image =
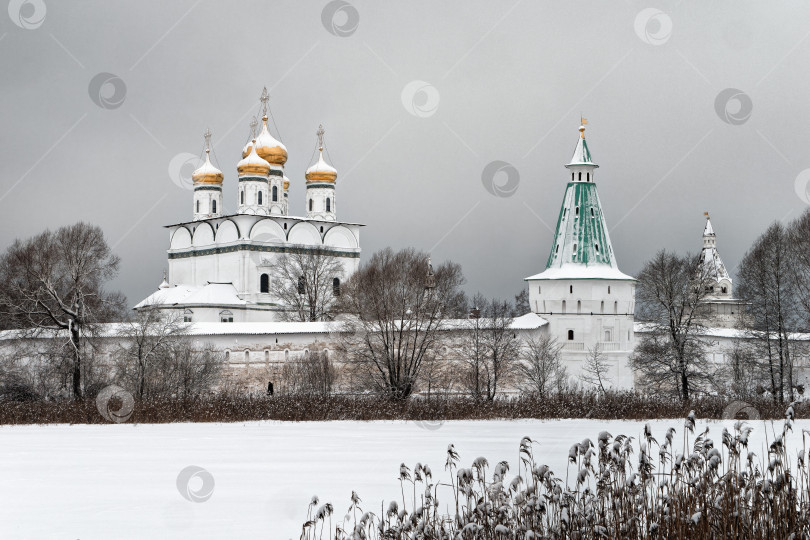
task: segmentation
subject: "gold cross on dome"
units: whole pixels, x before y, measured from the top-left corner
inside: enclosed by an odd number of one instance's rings
[[[260,98],[260,102],[262,103],[262,110],[263,116],[267,114],[269,98],[269,94],[267,89],[268,88],[264,87]]]
[[[257,134],[256,131],[257,131],[258,121],[256,117],[254,116],[249,124],[251,129],[250,131],[251,135],[251,139],[255,138]]]
[[[318,138],[319,146],[322,150],[323,146],[323,137],[325,133],[325,131],[323,128],[322,124],[320,124],[316,134]]]
[[[207,127],[205,133],[204,131],[204,136],[206,149],[210,149],[210,145],[212,134],[211,130]]]
[[[588,120],[585,117],[581,116],[581,125],[586,125],[588,124]]]

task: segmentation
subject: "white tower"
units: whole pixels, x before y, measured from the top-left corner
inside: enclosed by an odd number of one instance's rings
[[[619,271],[594,180],[594,171],[598,167],[592,160],[585,138],[584,118],[576,148],[570,163],[566,167],[570,173],[545,271],[527,279],[531,309],[549,321],[549,331],[562,347],[561,354],[570,375],[578,376],[589,353],[598,350],[610,366],[610,375],[614,386],[628,388],[633,386],[633,375],[627,363],[633,349],[634,297],[635,279]]]
[[[269,215],[268,204],[270,164],[257,155],[255,147],[256,141],[255,139],[248,145],[248,154],[237,165],[239,184],[239,197],[238,214]]]
[[[335,185],[337,176],[337,170],[325,162],[323,156],[323,140],[324,130],[322,124],[317,131],[319,146],[319,161],[306,170],[306,214],[307,218],[329,221],[336,221]]]
[[[223,173],[210,162],[210,145],[211,133],[208,129],[205,133],[205,163],[192,174],[194,194],[193,201],[193,213],[195,221],[220,216],[222,212],[222,186],[224,178]]]
[[[733,282],[728,271],[722,261],[718,252],[716,235],[713,229],[708,212],[705,212],[706,222],[703,233],[703,246],[701,254],[701,259],[703,266],[702,274],[711,278],[711,283],[707,285],[706,296],[702,302],[710,307],[708,311],[700,322],[706,326],[728,328],[733,328],[745,321],[747,306],[745,302],[733,296]]]

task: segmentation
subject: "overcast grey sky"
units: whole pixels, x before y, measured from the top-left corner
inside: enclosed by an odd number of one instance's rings
[[[0,142],[0,245],[81,219],[100,225],[123,261],[116,283],[133,305],[156,288],[166,263],[167,233],[161,226],[191,219],[191,193],[170,177],[168,164],[180,153],[200,153],[204,128],[211,127],[218,166],[225,172],[225,211],[236,209],[236,164],[263,86],[270,88],[272,113],[289,152],[291,215],[304,214],[304,171],[311,162],[318,123],[325,124],[328,153],[338,172],[338,219],[368,224],[361,237],[365,257],[384,246],[430,249],[435,260],[453,259],[464,267],[468,292],[509,297],[524,288],[523,278],[543,270],[567,177],[564,167],[575,147],[580,113],[589,119],[588,142],[598,169],[597,183],[620,268],[631,275],[661,246],[682,252],[700,250],[704,211],[710,211],[725,264],[733,270],[754,238],[773,220],[796,218],[806,206],[795,190],[807,186],[808,151],[810,3],[797,1],[503,1],[280,1],[70,2],[13,0],[0,25],[2,138]],[[493,160],[507,163],[489,191],[482,180],[483,171]],[[90,84],[100,72],[118,77],[96,91],[103,77]]]

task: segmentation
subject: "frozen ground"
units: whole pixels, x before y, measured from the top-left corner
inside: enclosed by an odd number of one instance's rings
[[[453,421],[429,430],[411,422],[345,422],[140,425],[44,426],[0,427],[0,538],[116,539],[139,538],[235,538],[298,539],[310,497],[316,493],[323,502],[332,501],[338,521],[345,514],[352,489],[359,493],[365,510],[379,511],[381,499],[401,498],[397,472],[402,461],[412,468],[416,462],[429,463],[436,477],[443,478],[447,443],[454,443],[464,467],[482,455],[492,464],[504,459],[515,465],[520,440],[525,434],[538,441],[535,457],[564,478],[568,447],[586,437],[595,440],[601,430],[639,437],[644,422],[580,420],[525,421]],[[192,464],[208,470],[215,482],[211,498],[204,502],[191,502],[182,497],[176,483],[179,472]],[[771,441],[773,429],[782,430],[780,422],[752,422],[751,450],[761,456],[766,433]],[[683,420],[651,421],[655,436],[661,440],[668,426],[678,428],[677,442],[682,440]],[[802,429],[810,429],[810,420],[799,420],[788,440],[791,448],[801,448]],[[709,422],[711,436],[719,447],[722,425],[731,427],[734,422]],[[203,482],[200,478],[191,480],[191,491],[199,490]],[[439,492],[440,501],[449,502],[449,497]],[[707,424],[699,420],[698,432]]]

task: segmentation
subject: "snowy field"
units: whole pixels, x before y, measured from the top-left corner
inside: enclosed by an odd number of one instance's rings
[[[237,538],[298,539],[310,497],[315,494],[336,507],[334,519],[341,520],[347,509],[352,489],[363,499],[363,509],[379,512],[381,500],[401,499],[398,472],[401,461],[412,467],[418,462],[430,464],[435,478],[446,482],[444,467],[447,445],[454,442],[464,467],[482,455],[492,464],[508,459],[514,473],[520,439],[527,435],[538,441],[534,453],[539,462],[549,464],[558,476],[564,477],[568,447],[586,437],[595,441],[600,430],[640,437],[644,422],[581,420],[523,421],[454,421],[427,428],[411,422],[318,422],[304,423],[258,422],[222,424],[32,426],[0,427],[0,539],[45,539]],[[179,473],[191,464],[206,469],[215,483],[209,499],[203,502],[186,501],[177,487]],[[762,456],[766,437],[772,441],[774,429],[781,432],[782,422],[752,422],[751,450]],[[677,427],[676,441],[682,441],[683,420],[651,421],[655,436],[661,441],[668,426]],[[810,420],[798,420],[788,440],[792,449],[802,448],[802,429],[810,429]],[[722,426],[732,427],[733,421],[710,422],[710,436],[719,447]],[[191,492],[200,492],[207,481],[199,477],[191,480]],[[447,492],[438,491],[442,506],[450,501]],[[696,431],[701,431],[708,423],[699,420]]]

